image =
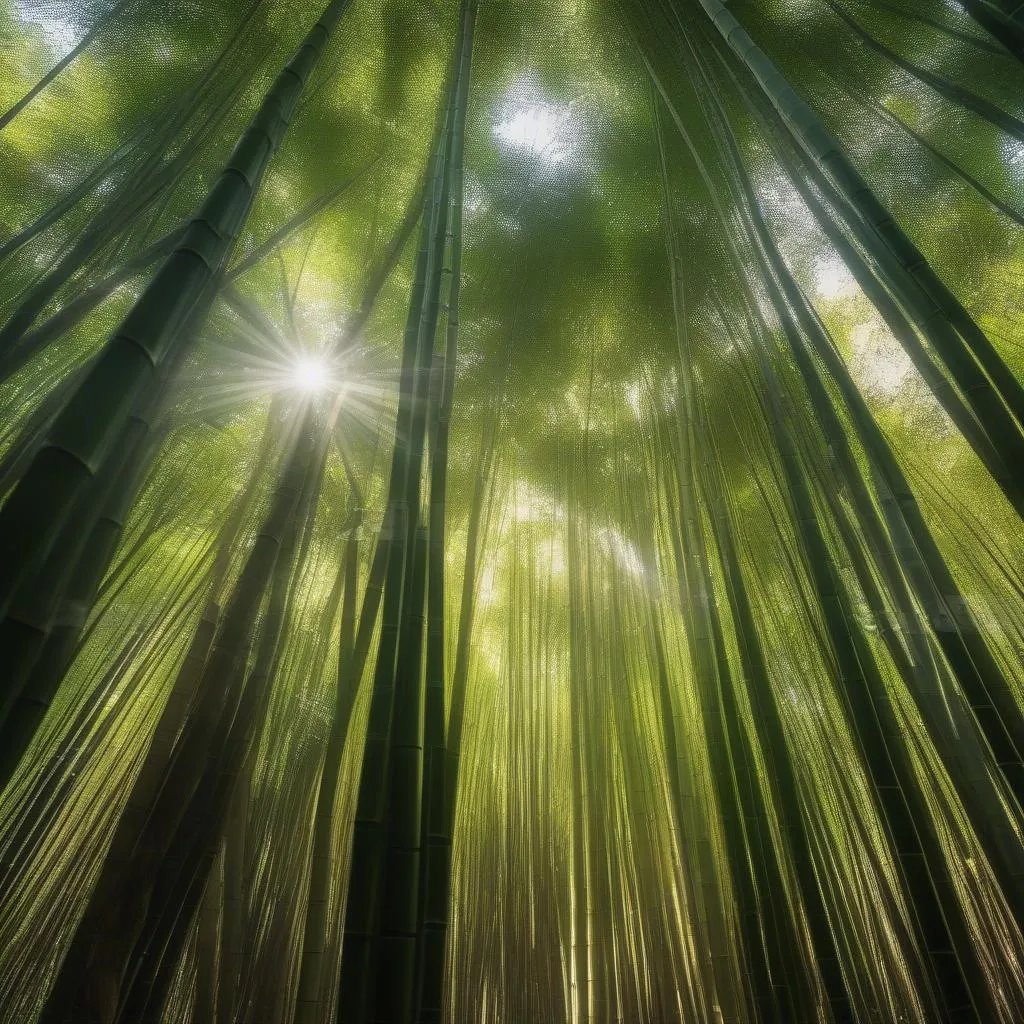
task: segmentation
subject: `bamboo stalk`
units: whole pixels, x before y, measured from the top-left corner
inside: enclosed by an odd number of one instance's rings
[[[290,115],[325,46],[349,5],[350,0],[332,0],[293,58],[274,84],[219,180],[187,230],[185,238],[151,282],[54,424],[47,441],[0,512],[0,562],[4,567],[0,588],[0,610],[6,611],[18,584],[44,557],[70,513],[75,497],[82,491],[117,438],[134,402],[154,387],[158,367],[175,347],[180,327],[222,265],[245,222],[249,208],[271,158],[284,135]]]

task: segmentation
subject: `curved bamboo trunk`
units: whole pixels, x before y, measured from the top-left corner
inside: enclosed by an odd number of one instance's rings
[[[769,422],[781,459],[783,474],[808,572],[820,607],[834,661],[839,693],[868,774],[890,846],[910,898],[911,911],[928,968],[928,986],[938,998],[942,1019],[966,1020],[995,1018],[990,995],[928,806],[919,790],[918,782],[879,670],[852,613],[850,602],[817,520],[801,461],[784,425],[774,376],[761,355],[762,373],[767,373]]]
[[[416,1018],[421,964],[423,797],[425,695],[422,659],[427,541],[418,542],[425,435],[451,203],[454,131],[460,75],[468,45],[467,10],[470,3],[464,1],[432,157],[430,216],[424,220],[404,343],[399,409],[388,493],[388,524],[392,535],[389,572],[385,583],[382,632],[374,680],[354,833],[339,996],[339,1020],[347,1024],[413,1024]]]
[[[1019,744],[1024,742],[1024,721],[1012,689],[992,656],[923,519],[905,476],[827,333],[794,280],[772,238],[734,143],[729,139],[729,149],[755,237],[764,254],[766,280],[818,420],[850,488],[856,512],[904,624],[916,640],[916,660],[923,669],[931,663],[930,643],[923,633],[920,605],[975,717],[950,704],[937,677],[926,681],[916,671],[907,683],[939,752],[964,800],[964,806],[978,834],[983,837],[1006,896],[1016,910],[1024,909],[1019,843],[1004,810],[1002,795],[991,781],[984,751],[974,735],[978,731],[985,737],[1008,786],[1019,801],[1022,770]],[[885,525],[876,511],[840,421],[803,339],[809,339],[839,388],[866,451],[879,494]]]
[[[180,342],[178,331],[224,263],[244,225],[253,200],[305,84],[351,0],[332,0],[293,58],[272,87],[217,183],[187,230],[184,240],[161,268],[98,359],[54,425],[46,443],[0,511],[0,612],[6,612],[17,586],[40,563],[66,521],[77,497],[84,489],[118,437],[133,405],[156,386],[159,367]]]
[[[159,389],[139,403],[122,432],[120,447],[114,450],[76,503],[72,521],[61,532],[34,579],[19,588],[8,614],[0,622],[0,657],[11,667],[4,681],[3,704],[0,708],[0,744],[4,751],[0,780],[1,789],[30,743],[57,690],[83,626],[118,543],[123,526],[162,435],[154,429],[164,414],[169,387],[182,357],[179,352],[162,369]],[[203,318],[213,297],[212,288],[205,294],[184,330],[192,332]]]
[[[1024,389],[958,299],[932,269],[922,253],[890,215],[810,106],[796,94],[772,62],[753,42],[731,11],[719,0],[700,0],[701,6],[722,37],[758,83],[798,143],[819,166],[863,220],[862,243],[896,279],[901,290],[921,312],[920,323],[929,325],[929,337],[953,375],[970,376],[971,383],[964,396],[974,404],[982,423],[994,422],[989,432],[991,442],[1006,446],[1008,471],[1020,478],[1020,466],[1024,464]]]
[[[126,465],[110,467],[124,472],[132,485],[119,493],[110,493],[109,478],[97,497],[108,499],[94,513],[93,527],[82,543],[55,547],[37,583],[58,583],[67,578],[65,592],[48,597],[22,620],[13,615],[0,622],[0,637],[7,633],[7,640],[0,639],[0,646],[14,656],[8,680],[8,702],[0,718],[0,790],[9,781],[37,732],[70,663],[98,585],[110,561],[139,483],[140,471],[148,446],[143,427],[126,453]],[[8,629],[18,631],[10,636]]]

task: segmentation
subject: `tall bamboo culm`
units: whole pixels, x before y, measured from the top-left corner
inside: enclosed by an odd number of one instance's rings
[[[0,512],[0,613],[6,612],[19,585],[43,560],[72,511],[76,499],[114,449],[122,444],[122,432],[133,406],[158,383],[158,368],[179,341],[182,325],[224,263],[242,229],[271,158],[281,142],[302,90],[352,0],[331,0],[286,68],[281,72],[180,244],[144,291],[51,428],[46,441]]]

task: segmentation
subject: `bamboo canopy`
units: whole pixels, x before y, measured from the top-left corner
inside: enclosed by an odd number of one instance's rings
[[[996,0],[0,0],[0,1024],[1020,1024],[1024,1007],[1024,4]]]

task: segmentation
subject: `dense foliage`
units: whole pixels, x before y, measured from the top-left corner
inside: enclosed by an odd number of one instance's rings
[[[1024,8],[1008,0],[91,0],[0,0],[0,1020],[6,1024],[340,1024],[702,1022],[1004,1022],[1024,1020],[1024,325]]]

